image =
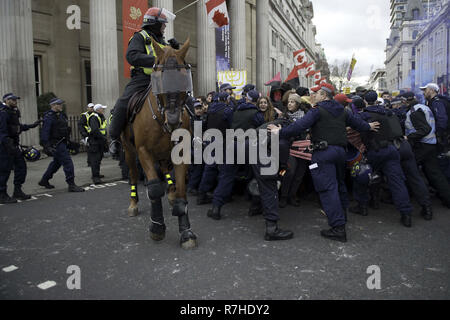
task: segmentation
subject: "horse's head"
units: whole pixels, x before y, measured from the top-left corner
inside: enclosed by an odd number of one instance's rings
[[[189,38],[180,49],[176,50],[170,47],[161,48],[159,44],[152,39],[153,47],[155,51],[156,61],[155,69],[152,75],[152,90],[164,112],[166,125],[170,131],[174,131],[180,127],[182,123],[183,108],[184,108],[188,92],[193,92],[191,66],[185,63],[185,60],[190,44]]]

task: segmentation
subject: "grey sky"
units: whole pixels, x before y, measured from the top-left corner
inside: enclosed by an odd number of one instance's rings
[[[316,38],[317,42],[321,43],[325,51],[329,64],[333,64],[336,60],[346,60],[350,61],[353,53],[358,61],[355,69],[354,76],[355,80],[363,81],[363,78],[368,79],[372,64],[375,68],[384,67],[385,55],[385,44],[390,32],[390,4],[389,0],[312,0],[314,11],[314,17],[313,21],[317,28],[317,34]]]

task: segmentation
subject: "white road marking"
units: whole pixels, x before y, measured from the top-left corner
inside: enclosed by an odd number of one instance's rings
[[[3,271],[9,273],[7,272],[12,272],[18,269],[19,269],[19,268],[13,265],[6,267],[2,269]]]
[[[56,286],[56,282],[52,281],[46,281],[46,282],[39,284],[37,287],[43,290],[46,290],[52,287]]]

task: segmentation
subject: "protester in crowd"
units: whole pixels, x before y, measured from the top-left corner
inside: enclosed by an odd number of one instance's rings
[[[275,120],[280,116],[282,115],[282,112],[276,108],[275,109],[272,103],[271,104],[270,98],[266,97],[260,97],[257,103],[257,106],[259,110],[263,113],[265,122],[267,123]]]
[[[280,200],[279,204],[280,208],[284,208],[289,204],[295,207],[299,207],[300,203],[296,195],[307,169],[308,164],[311,159],[311,154],[306,153],[304,148],[310,144],[310,142],[307,138],[307,133],[303,131],[300,135],[292,139],[297,146],[303,146],[303,150],[299,150],[293,147],[287,163],[288,168],[282,182],[280,193]],[[305,115],[310,106],[304,106],[305,102],[298,94],[294,93],[289,96],[287,116],[290,120],[295,121],[302,119]]]

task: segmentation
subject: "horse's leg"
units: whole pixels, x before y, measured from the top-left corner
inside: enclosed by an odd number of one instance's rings
[[[188,214],[188,206],[186,194],[186,180],[187,166],[182,164],[182,165],[174,165],[176,184],[175,200],[174,202],[172,215],[178,217],[179,227],[179,231],[181,235],[180,243],[183,249],[192,249],[197,247],[197,238],[195,234],[191,231],[191,227]]]
[[[131,188],[131,192],[130,205],[128,211],[129,217],[134,217],[139,214],[138,209],[138,204],[139,200],[137,187],[138,181],[138,177],[139,175],[136,160],[136,151],[131,147],[125,145],[127,144],[123,144],[125,152],[125,160],[129,169],[129,173]]]
[[[138,148],[140,161],[147,178],[148,183],[147,186],[147,190],[148,198],[150,199],[152,208],[151,216],[150,235],[153,241],[162,241],[165,237],[166,228],[163,214],[162,197],[164,196],[165,192],[154,166],[155,162],[154,157],[146,149],[144,145]]]

